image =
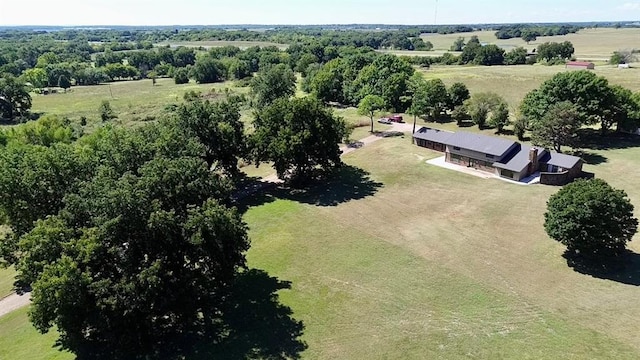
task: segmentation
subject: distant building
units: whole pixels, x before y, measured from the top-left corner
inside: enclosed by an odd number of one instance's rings
[[[595,64],[591,62],[570,61],[566,63],[566,68],[571,69],[583,69],[592,70],[595,68]]]

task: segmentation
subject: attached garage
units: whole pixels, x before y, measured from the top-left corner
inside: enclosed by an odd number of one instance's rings
[[[415,133],[413,135],[416,145],[433,150],[440,152],[446,152],[446,141],[455,133],[442,130],[434,129],[426,127],[423,127]]]

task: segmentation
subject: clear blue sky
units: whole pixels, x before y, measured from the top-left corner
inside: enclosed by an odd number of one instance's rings
[[[640,0],[437,0],[354,0],[318,0],[312,1],[292,0],[70,0],[2,0],[0,7],[0,25],[140,25],[201,24],[205,25],[224,24],[334,24],[357,23],[412,24],[433,24],[434,20],[439,24],[466,23],[560,22],[577,21],[615,21],[640,20]]]

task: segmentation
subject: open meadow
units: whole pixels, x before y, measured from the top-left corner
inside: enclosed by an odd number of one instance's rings
[[[576,70],[566,69],[564,65],[553,66],[537,65],[517,65],[513,66],[433,66],[429,69],[421,70],[427,79],[440,78],[448,86],[455,82],[463,82],[471,92],[495,92],[504,98],[509,104],[513,112],[528,92],[539,87],[541,83],[560,72]],[[606,65],[597,66],[593,71],[596,75],[606,77],[611,84],[617,84],[630,89],[635,92],[640,90],[640,68],[620,69],[616,67]]]
[[[286,49],[288,46],[287,44],[283,44],[270,42],[254,41],[220,41],[210,40],[208,41],[180,41],[162,42],[155,45],[158,46],[164,46],[177,47],[181,46],[188,47],[202,47],[206,49],[214,47],[235,46],[244,49],[255,46],[262,47],[274,46],[282,50]]]
[[[290,285],[277,292],[283,306],[292,310],[291,316],[305,325],[301,338],[307,348],[298,354],[305,359],[636,359],[640,358],[640,334],[637,322],[640,316],[640,256],[635,255],[627,270],[617,275],[589,275],[572,270],[562,256],[564,248],[546,235],[543,225],[547,199],[560,188],[540,185],[524,186],[471,176],[429,165],[424,162],[442,154],[412,145],[409,133],[402,137],[384,138],[342,157],[346,165],[336,179],[301,193],[275,188],[245,200],[241,207],[250,230],[251,247],[247,254],[249,268],[260,269]],[[69,93],[33,97],[33,111],[69,116],[76,123],[81,116],[88,117],[88,132],[101,124],[97,110],[102,100],[109,100],[121,123],[128,126],[156,119],[167,105],[181,103],[185,92],[193,90],[205,93],[228,88],[245,94],[249,88],[236,88],[233,83],[175,85],[172,79],[160,79],[155,87],[150,80],[122,82],[90,87],[73,87]],[[563,66],[436,66],[422,71],[426,78],[440,78],[447,84],[464,82],[472,92],[493,91],[504,97],[514,111],[524,95],[558,72],[567,71]],[[640,140],[586,147],[591,160],[584,169],[627,192],[640,217]],[[68,359],[73,357],[52,348],[56,333],[39,335],[27,321],[26,308],[0,318],[0,359]],[[601,65],[594,71],[615,83],[640,92],[639,69],[622,70]],[[361,139],[368,135],[369,119],[350,107],[334,110],[352,124],[358,124],[351,139]],[[0,269],[0,299],[9,293],[14,271]],[[460,34],[424,36],[440,49],[449,46]],[[266,165],[242,169],[252,176],[266,176],[274,172]],[[417,124],[457,131],[455,123],[437,124],[421,121]],[[606,45],[616,48],[634,35],[640,40],[640,31],[625,33],[626,39]],[[604,37],[614,29],[591,29],[582,32]],[[265,323],[249,332],[269,332],[274,323]],[[636,236],[629,249],[640,254],[640,236]],[[481,41],[496,42],[492,33],[479,33]],[[601,55],[610,50],[593,47],[585,50]],[[384,130],[389,126],[375,123],[375,130]],[[247,109],[242,118],[249,121],[251,113]],[[220,356],[233,359],[233,352]]]
[[[430,41],[434,46],[434,51],[442,51],[449,50],[451,46],[458,37],[463,37],[468,40],[471,36],[476,35],[481,42],[499,45],[507,50],[520,46],[532,50],[542,43],[549,42],[558,42],[569,41],[574,45],[576,58],[580,60],[603,61],[608,60],[613,52],[622,49],[640,49],[640,29],[636,28],[632,29],[594,28],[590,29],[583,29],[574,34],[568,34],[564,36],[542,36],[533,41],[528,44],[520,38],[506,39],[497,39],[495,36],[495,31],[479,31],[461,34],[449,34],[445,35],[435,34],[423,34],[422,37],[425,41]]]
[[[159,78],[154,87],[150,79],[131,81],[123,81],[104,84],[96,86],[81,86],[73,87],[69,92],[46,95],[33,95],[33,111],[37,113],[50,113],[68,117],[76,123],[81,116],[86,117],[90,130],[101,123],[98,109],[102,101],[108,100],[117,117],[116,123],[127,125],[154,120],[163,113],[165,106],[182,103],[184,94],[190,91],[200,92],[210,97],[215,97],[227,88],[238,93],[246,93],[248,88],[236,87],[234,82],[207,84],[197,84],[193,82],[177,85],[169,78]]]

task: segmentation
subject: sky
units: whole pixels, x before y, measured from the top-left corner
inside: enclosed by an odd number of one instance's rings
[[[0,26],[23,25],[209,25],[232,24],[437,24],[508,23],[527,22],[629,21],[640,21],[640,0],[437,0],[223,0],[0,0]]]

